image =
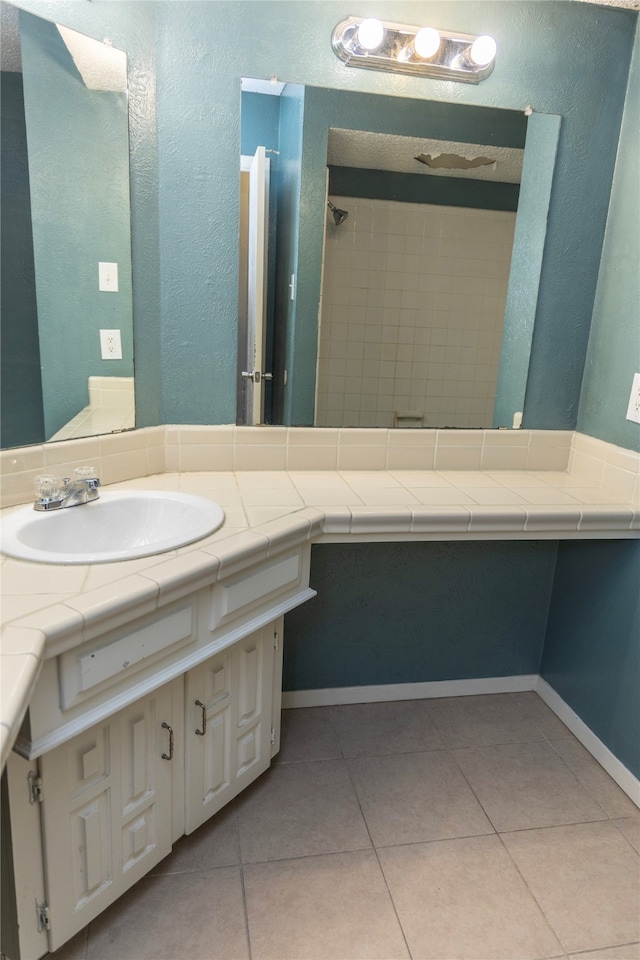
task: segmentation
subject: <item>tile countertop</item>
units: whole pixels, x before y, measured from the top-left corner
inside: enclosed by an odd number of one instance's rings
[[[612,539],[640,537],[640,508],[621,492],[601,485],[595,478],[566,471],[460,470],[279,471],[165,473],[112,484],[109,489],[172,489],[216,499],[225,511],[225,524],[214,534],[170,553],[110,564],[80,565],[36,564],[1,556],[3,638],[0,642],[0,732],[3,766],[27,707],[48,645],[48,652],[76,644],[153,610],[297,543],[398,540],[529,539]]]

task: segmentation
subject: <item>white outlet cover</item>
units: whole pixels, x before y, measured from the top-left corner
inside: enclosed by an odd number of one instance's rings
[[[101,359],[106,360],[118,360],[122,359],[121,331],[118,329],[100,329],[100,336]]]
[[[640,372],[634,374],[633,382],[626,417],[626,419],[635,422],[640,423]]]

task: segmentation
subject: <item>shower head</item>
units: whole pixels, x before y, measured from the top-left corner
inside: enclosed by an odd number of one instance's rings
[[[348,215],[348,211],[342,210],[336,207],[328,200],[328,205],[332,212],[336,226],[341,224],[347,219]]]

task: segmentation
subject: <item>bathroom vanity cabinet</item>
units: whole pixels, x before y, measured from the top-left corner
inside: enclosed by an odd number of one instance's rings
[[[191,833],[266,770],[280,745],[283,612],[314,595],[308,587],[309,547],[305,544],[210,585],[157,611],[74,646],[60,641],[45,661],[17,748],[9,759],[5,784],[3,836],[6,905],[3,910],[3,952],[9,960],[34,960],[61,946],[164,858],[181,835]]]

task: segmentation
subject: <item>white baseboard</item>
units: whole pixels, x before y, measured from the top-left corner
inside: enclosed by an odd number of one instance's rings
[[[283,709],[415,699],[421,699],[529,691],[535,691],[628,796],[640,808],[640,781],[604,744],[544,679],[537,674],[514,676],[411,683],[332,688],[283,692],[282,701]]]
[[[534,689],[541,698],[568,728],[580,742],[638,807],[640,807],[640,781],[610,750],[547,682],[539,675]]]
[[[411,699],[437,698],[484,694],[517,692],[534,690],[539,679],[537,674],[515,676],[408,683],[332,688],[283,692],[282,705],[284,709],[345,704],[378,702]]]

